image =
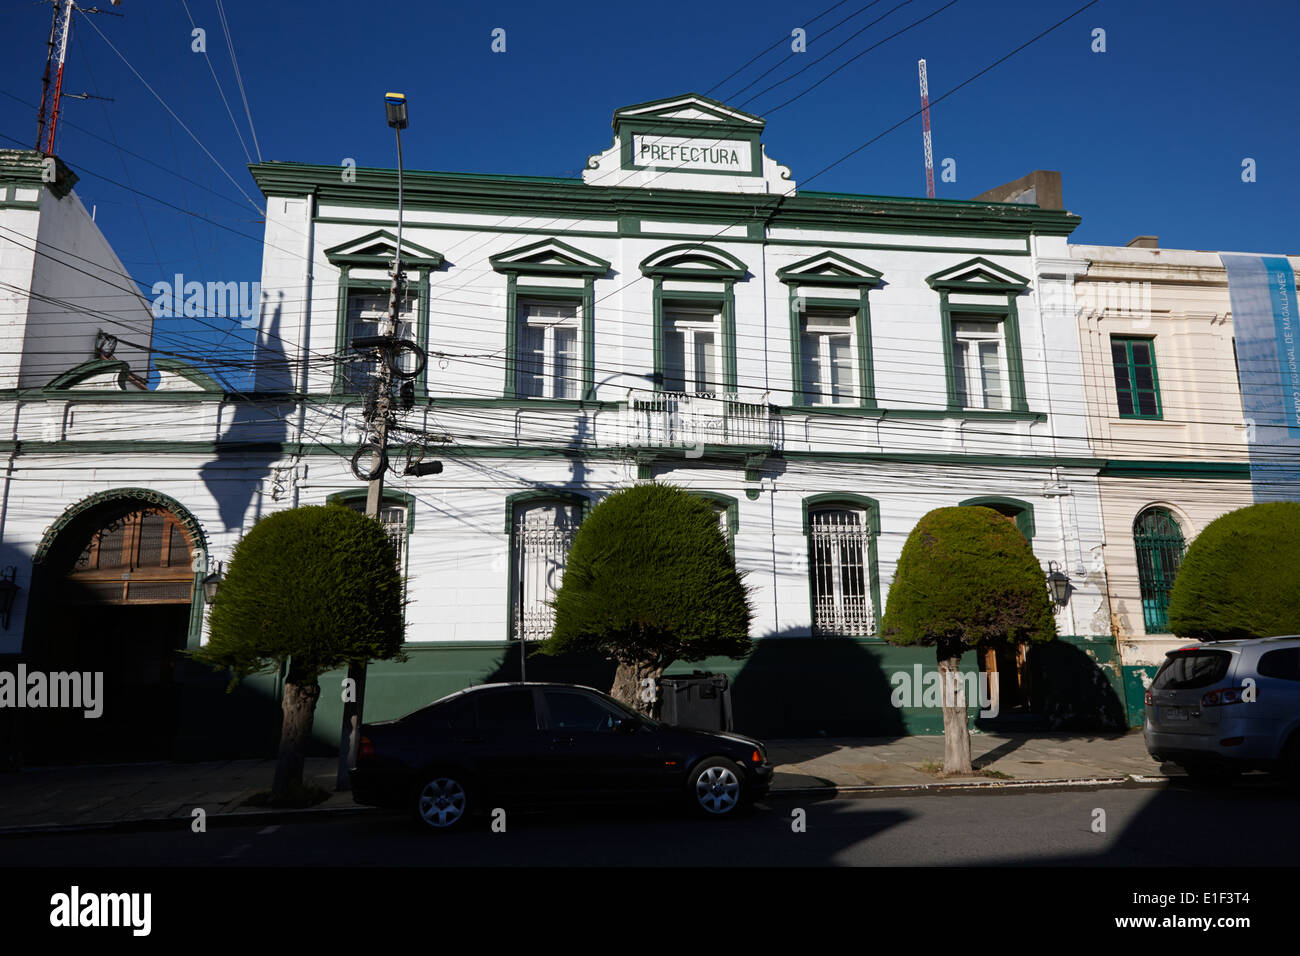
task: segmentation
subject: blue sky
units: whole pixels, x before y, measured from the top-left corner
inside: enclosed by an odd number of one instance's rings
[[[361,4],[350,0],[222,1],[261,155],[265,159],[395,166],[393,138],[384,121],[382,96],[390,88],[407,93],[412,123],[403,140],[407,168],[577,177],[588,156],[609,146],[614,108],[689,91],[704,93],[767,118],[767,154],[791,168],[801,189],[922,197],[925,189],[919,117],[829,171],[814,175],[919,108],[916,59],[927,58],[932,101],[1084,4],[1085,0],[845,0],[819,18],[834,2],[464,3]],[[1156,0],[1141,4],[1101,1],[932,108],[935,163],[955,159],[957,182],[936,182],[937,196],[963,200],[1039,167],[1062,171],[1066,207],[1083,217],[1073,242],[1122,244],[1137,234],[1157,234],[1164,247],[1300,254],[1300,129],[1294,68],[1300,8],[1294,0]],[[66,99],[56,152],[81,176],[77,191],[142,288],[177,272],[201,281],[257,280],[260,270],[260,214],[243,194],[262,201],[245,165],[257,156],[216,0],[126,0],[115,9],[126,15],[76,18],[64,91],[112,97],[114,102]],[[0,12],[0,145],[33,146],[50,8],[12,0]],[[233,323],[219,331],[172,319],[156,344],[241,355],[250,334]],[[813,89],[813,84],[870,46],[936,10],[934,17],[854,59]],[[190,17],[206,31],[207,58],[192,50]],[[807,29],[808,52],[792,54],[789,35],[795,26]],[[493,29],[506,30],[506,52],[491,52]],[[1255,159],[1257,182],[1242,182],[1242,160]],[[1106,53],[1092,52],[1094,28],[1105,29]],[[731,79],[726,78],[772,44],[779,44]]]

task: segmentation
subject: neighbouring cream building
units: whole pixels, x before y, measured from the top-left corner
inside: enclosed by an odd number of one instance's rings
[[[1071,245],[1071,253],[1083,267],[1075,281],[1088,427],[1094,455],[1104,461],[1099,475],[1110,626],[1119,646],[1131,723],[1141,723],[1143,691],[1168,651],[1187,643],[1169,632],[1167,609],[1174,578],[1186,548],[1209,522],[1227,512],[1256,502],[1257,483],[1252,481],[1251,442],[1256,441],[1255,424],[1246,411],[1228,275],[1220,253],[1158,248],[1156,237],[1140,237],[1126,246]]]

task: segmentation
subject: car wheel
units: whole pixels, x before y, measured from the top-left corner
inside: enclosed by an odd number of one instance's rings
[[[693,768],[688,778],[686,790],[689,804],[692,810],[700,816],[716,819],[737,816],[745,804],[745,795],[741,770],[731,761],[724,758],[717,757],[705,759]]]
[[[444,831],[463,828],[471,807],[470,792],[463,775],[458,772],[424,774],[421,778],[424,782],[416,788],[413,808],[415,817],[422,827],[429,830]]]

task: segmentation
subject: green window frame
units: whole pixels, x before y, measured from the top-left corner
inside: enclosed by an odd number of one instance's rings
[[[574,534],[588,515],[592,506],[592,500],[584,494],[563,489],[540,488],[507,496],[505,506],[505,531],[508,541],[508,562],[506,602],[507,636],[510,641],[530,640],[524,634],[526,609],[523,604],[527,592],[536,590],[539,583],[535,575],[525,575],[525,551],[531,538],[538,538],[544,549],[557,543],[553,534],[528,535],[523,521],[530,509],[539,506],[557,506],[574,509],[576,513],[576,523],[571,530]],[[566,562],[568,546],[565,550]]]
[[[1163,417],[1156,362],[1154,337],[1124,336],[1110,336],[1110,342],[1116,392],[1117,409],[1120,418],[1159,420]]]
[[[880,513],[878,500],[867,496],[848,493],[825,493],[806,497],[802,503],[802,525],[808,548],[808,572],[810,632],[813,636],[840,637],[880,640],[881,604],[876,540],[880,532]],[[852,633],[860,627],[837,627],[834,618],[861,617],[849,608],[852,599],[868,600],[871,617],[869,633]],[[818,516],[845,512],[859,514],[864,518],[861,532],[854,534],[851,524],[843,521],[819,522]],[[865,561],[861,582],[855,582],[851,566]],[[820,618],[819,609],[829,610],[829,617]]]
[[[950,304],[945,293],[942,297],[941,312],[948,410],[953,411],[997,411],[1028,412],[1028,407],[1025,389],[1022,354],[1019,336],[1018,312],[1013,299],[1005,306]],[[1007,407],[1003,409],[987,409],[960,401],[961,392],[958,386],[956,359],[957,323],[964,321],[997,323],[1000,332],[1001,362],[1007,378],[1006,389]]]
[[[506,339],[503,398],[534,403],[553,403],[562,407],[595,400],[594,346],[595,279],[609,274],[612,264],[553,237],[490,256],[489,261],[493,270],[506,276]],[[579,398],[559,398],[543,396],[525,396],[520,394],[519,330],[521,303],[530,299],[573,303],[578,309]],[[539,276],[557,280],[556,284],[540,284]]]
[[[520,286],[513,274],[508,277],[507,299],[510,322],[507,332],[507,345],[505,397],[537,401],[577,402],[594,399],[594,323],[592,319],[594,300],[592,285],[589,281],[584,290],[558,288],[547,286]],[[523,369],[521,361],[519,329],[522,324],[521,310],[530,302],[572,304],[576,310],[578,342],[577,397],[554,397],[549,391],[541,396],[526,395],[520,387]],[[544,357],[543,371],[544,389],[553,390],[553,381],[546,380],[552,371],[551,361]],[[560,325],[562,320],[557,320],[551,325]]]
[[[404,579],[407,573],[410,541],[414,529],[415,499],[411,494],[393,489],[384,489],[381,499],[381,507],[400,507],[405,509],[405,533],[403,543],[404,554],[399,555]],[[364,515],[368,492],[366,487],[333,493],[326,498],[328,504],[339,504],[359,511]]]
[[[958,506],[978,506],[993,509],[1014,522],[1017,528],[1032,546],[1036,530],[1033,505],[1027,501],[1001,496],[980,496],[960,501]]]
[[[1180,524],[1170,510],[1160,507],[1151,507],[1143,510],[1134,520],[1133,531],[1145,632],[1149,634],[1169,634],[1168,613],[1169,601],[1175,579],[1185,553],[1185,540]]]
[[[748,270],[744,263],[722,250],[700,243],[681,243],[656,251],[640,263],[641,275],[652,279],[653,343],[653,375],[655,392],[666,391],[665,311],[677,306],[687,310],[704,308],[716,311],[719,316],[720,349],[718,353],[721,391],[734,393],[738,391],[734,284],[747,278]],[[721,291],[682,288],[679,280],[723,285]],[[673,281],[679,288],[664,289],[665,280]]]
[[[351,345],[348,329],[351,298],[355,295],[374,295],[387,300],[391,286],[390,280],[360,279],[351,276],[348,267],[344,266],[341,271],[339,286],[336,353],[350,356],[356,354]],[[415,298],[414,323],[414,341],[427,352],[428,336],[428,284],[427,273],[420,271],[418,281],[407,283],[407,293]],[[365,394],[365,389],[350,387],[348,369],[359,367],[351,362],[340,362],[335,365],[333,392],[336,396],[356,396]],[[421,371],[415,382],[417,396],[426,394],[427,369]]]
[[[866,286],[862,288],[859,301],[842,298],[800,296],[795,294],[795,287],[791,286],[790,295],[792,372],[795,407],[800,410],[857,408],[876,409],[869,311]],[[851,319],[847,331],[852,333],[854,379],[850,401],[838,402],[824,399],[811,402],[809,387],[805,377],[805,339],[810,318],[818,315]]]
[[[348,333],[348,315],[351,296],[358,293],[377,295],[387,298],[391,285],[391,278],[360,278],[353,273],[355,269],[390,271],[397,246],[396,236],[385,230],[378,230],[324,250],[325,259],[339,269],[336,329],[336,355],[353,355]],[[445,262],[441,254],[409,241],[402,241],[402,267],[407,276],[406,293],[416,297],[414,341],[427,353],[429,333],[430,275]],[[330,391],[334,397],[359,395],[364,392],[349,388],[347,369],[352,363],[337,362],[335,366]],[[427,396],[427,368],[414,379],[416,396]]]

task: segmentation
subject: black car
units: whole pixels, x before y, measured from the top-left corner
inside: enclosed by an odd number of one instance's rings
[[[680,800],[697,813],[709,818],[729,818],[767,792],[773,771],[763,743],[737,735],[670,726],[639,714],[598,690],[571,684],[529,682],[482,685],[450,695],[399,719],[363,725],[352,781],[353,798],[357,803],[406,810],[429,829],[455,829],[472,815],[500,806],[594,803],[629,799]]]

